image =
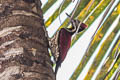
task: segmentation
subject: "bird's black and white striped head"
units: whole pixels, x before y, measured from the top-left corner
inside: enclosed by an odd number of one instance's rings
[[[67,28],[67,31],[71,32],[73,34],[77,31],[78,27],[79,27],[78,33],[84,30],[84,29],[88,27],[86,24],[82,23],[78,19],[72,19],[71,16],[66,13],[67,16],[70,18],[70,22],[72,26],[70,28]],[[80,27],[79,27],[80,26]]]

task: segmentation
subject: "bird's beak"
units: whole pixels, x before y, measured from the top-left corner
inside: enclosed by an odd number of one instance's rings
[[[67,17],[71,20],[71,16],[67,13],[66,12]]]

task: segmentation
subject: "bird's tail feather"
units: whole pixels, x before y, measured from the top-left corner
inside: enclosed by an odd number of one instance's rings
[[[61,65],[61,62],[60,61],[56,63],[55,72],[55,76],[57,74],[58,70],[58,69]]]
[[[55,74],[56,76],[59,66],[56,65],[55,72]]]

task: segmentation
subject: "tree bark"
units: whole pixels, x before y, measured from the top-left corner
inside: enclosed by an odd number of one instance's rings
[[[0,0],[0,80],[55,80],[55,76],[52,68],[52,64],[48,51],[48,43],[47,39],[45,35],[44,23],[42,11],[40,7],[41,7],[41,4],[39,0]]]

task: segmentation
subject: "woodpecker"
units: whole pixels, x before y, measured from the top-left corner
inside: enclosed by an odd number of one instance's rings
[[[72,25],[72,27],[70,28],[62,28],[57,32],[56,33],[50,40],[49,43],[51,51],[52,54],[56,63],[55,72],[56,75],[58,70],[58,69],[61,65],[61,64],[64,60],[70,47],[71,43],[72,35],[75,33],[80,22],[79,20],[71,19],[70,21]],[[86,28],[87,28],[87,25],[83,23],[82,23],[78,31],[78,33],[82,31]],[[71,17],[68,15],[67,13],[68,17]]]

